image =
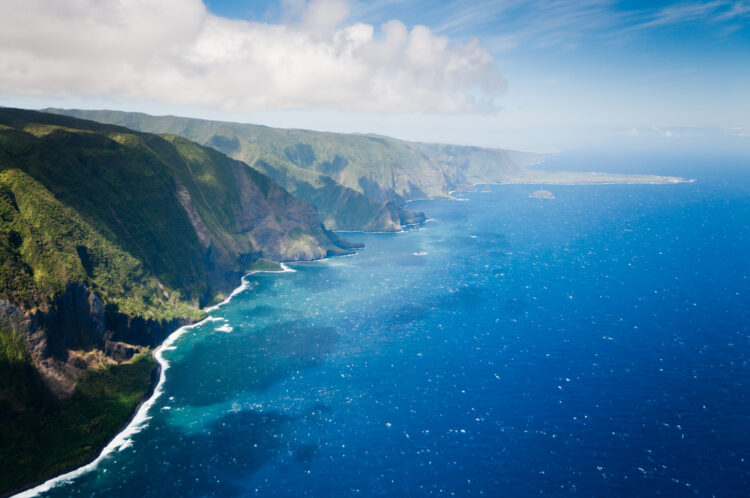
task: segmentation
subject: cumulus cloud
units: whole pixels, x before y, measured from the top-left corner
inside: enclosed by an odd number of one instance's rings
[[[627,136],[633,137],[637,137],[641,135],[641,133],[638,129],[633,127],[623,133]]]
[[[351,8],[346,0],[283,0],[284,23],[275,24],[226,19],[209,13],[201,0],[3,0],[0,4],[0,92],[39,95],[113,96],[185,105],[207,106],[227,111],[244,111],[257,109],[326,107],[353,110],[397,112],[422,111],[455,112],[486,112],[494,109],[494,101],[506,84],[497,72],[493,56],[475,39],[457,44],[423,26],[408,27],[396,19],[377,27],[360,23],[346,24]]]

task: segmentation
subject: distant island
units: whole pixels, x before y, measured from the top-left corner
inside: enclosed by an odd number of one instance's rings
[[[535,191],[529,195],[529,197],[534,198],[550,199],[554,199],[556,197],[548,190],[537,190]]]

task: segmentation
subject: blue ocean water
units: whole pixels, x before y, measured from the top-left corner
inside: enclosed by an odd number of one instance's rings
[[[211,314],[214,319],[186,332],[165,355],[171,365],[147,426],[132,437],[132,445],[105,458],[96,469],[51,490],[49,496],[236,496],[399,496],[660,495],[739,496],[750,491],[750,227],[750,178],[747,158],[668,154],[657,157],[631,156],[628,163],[649,172],[693,177],[696,182],[670,185],[548,186],[556,199],[529,199],[535,185],[492,186],[492,191],[467,193],[461,201],[419,201],[410,206],[425,211],[431,220],[418,229],[396,234],[343,234],[367,246],[354,256],[289,266],[296,272],[247,276],[248,288]],[[610,157],[561,157],[549,167],[617,170],[620,165]]]

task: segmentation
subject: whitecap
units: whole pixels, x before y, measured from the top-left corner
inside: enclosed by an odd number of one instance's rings
[[[194,324],[181,327],[167,337],[165,341],[154,351],[153,355],[160,367],[159,379],[151,397],[142,403],[128,425],[109,442],[95,459],[89,463],[76,469],[48,480],[41,484],[16,495],[18,497],[33,497],[50,490],[58,486],[72,481],[78,477],[96,469],[103,460],[116,451],[122,451],[132,445],[132,437],[143,429],[151,418],[148,413],[151,408],[163,392],[166,371],[169,367],[169,362],[162,356],[164,351],[175,349],[172,345],[184,334],[189,330],[201,324],[207,320],[203,320]]]

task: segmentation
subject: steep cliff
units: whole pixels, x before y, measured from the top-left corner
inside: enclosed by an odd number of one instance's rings
[[[408,142],[380,136],[333,133],[271,128],[263,126],[127,112],[49,109],[53,112],[80,117],[154,133],[172,133],[214,148],[234,158],[244,161],[273,179],[297,196],[315,205],[327,228],[341,230],[399,230],[405,224],[423,221],[422,213],[406,211],[403,207],[405,201],[428,197],[444,197],[458,186],[482,182],[499,182],[518,175],[522,167],[539,160],[539,155],[492,149]]]
[[[259,257],[279,261],[315,259],[347,252],[346,243],[323,228],[314,207],[290,194],[268,177],[241,162],[177,136],[160,136],[58,115],[0,108],[0,371],[0,491],[32,479],[37,479],[86,458],[117,429],[147,389],[154,364],[147,352],[178,326],[202,318],[201,307],[225,296]],[[66,448],[54,461],[40,454],[39,420],[64,432],[76,427],[81,434],[88,434],[91,421],[97,419],[95,445],[90,437],[64,439]]]

